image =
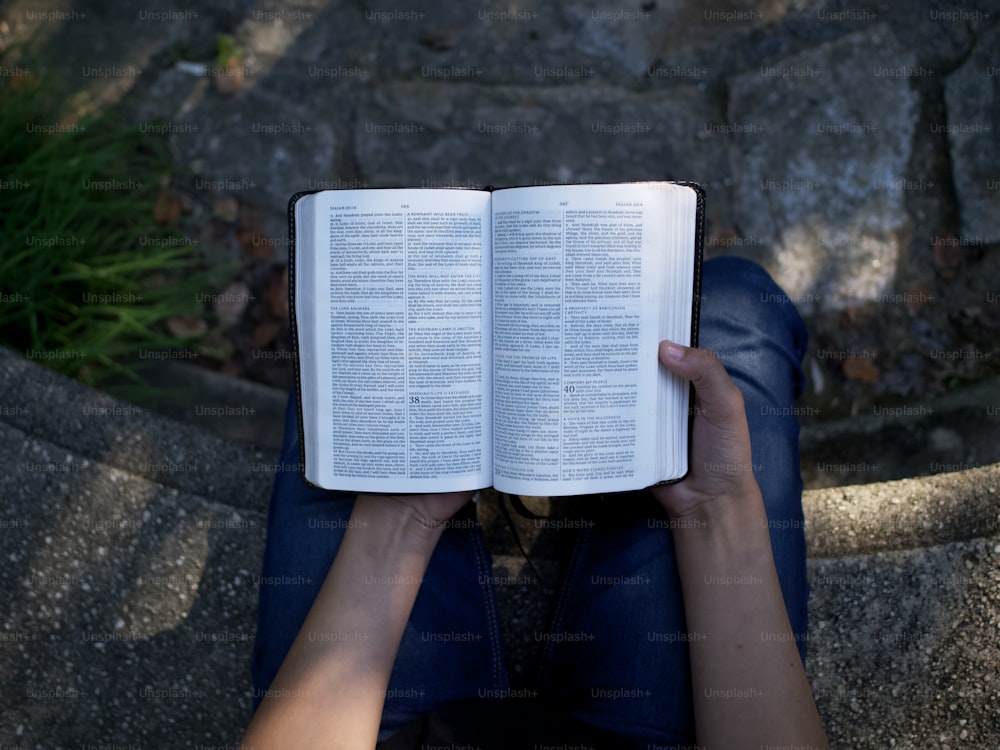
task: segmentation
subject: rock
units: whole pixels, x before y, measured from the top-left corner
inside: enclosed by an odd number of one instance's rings
[[[706,125],[720,116],[692,86],[638,93],[595,84],[571,84],[547,87],[483,86],[466,82],[389,82],[361,106],[355,129],[358,164],[363,178],[374,186],[471,187],[578,182],[604,182],[649,179],[685,179],[707,183],[709,214],[725,215],[723,175],[727,169],[724,148],[704,130]],[[423,175],[422,183],[414,185],[414,175]]]
[[[220,293],[216,295],[213,304],[214,310],[220,322],[224,325],[233,325],[239,321],[253,296],[245,283],[241,281],[237,281],[230,284]]]
[[[902,191],[893,187],[905,179],[918,102],[908,77],[897,73],[914,67],[914,54],[902,49],[888,28],[879,24],[733,78],[728,113],[733,136],[734,215],[744,237],[754,240],[762,248],[757,255],[803,312],[834,310],[877,299],[892,281],[910,223],[904,209]]]
[[[207,97],[177,120],[178,127],[196,128],[197,138],[183,133],[171,137],[171,147],[180,166],[204,177],[195,180],[195,187],[234,194],[243,201],[267,206],[277,215],[283,215],[289,196],[305,187],[308,177],[328,173],[336,145],[333,129],[308,107],[299,107],[256,86],[246,88],[231,98]]]
[[[971,243],[1000,242],[1000,223],[995,219],[1000,213],[1000,145],[997,138],[997,109],[1000,105],[1000,92],[997,85],[997,65],[996,50],[1000,44],[1000,28],[994,28],[981,36],[968,59],[945,80],[946,124],[931,123],[931,127],[946,127],[951,154],[952,172],[959,203],[963,241]]]

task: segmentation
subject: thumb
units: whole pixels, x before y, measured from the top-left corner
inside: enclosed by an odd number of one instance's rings
[[[717,355],[712,350],[687,347],[670,341],[661,341],[659,348],[659,358],[662,365],[671,372],[691,382],[695,390],[698,413],[714,424],[721,425],[745,415],[742,395],[729,376]]]

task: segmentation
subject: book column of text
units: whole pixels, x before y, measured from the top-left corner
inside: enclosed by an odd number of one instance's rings
[[[482,221],[479,217],[455,212],[407,212],[406,217],[407,258],[406,265],[407,320],[406,329],[409,478],[418,478],[468,474],[483,470],[483,392],[482,289],[480,269],[482,254]]]
[[[494,216],[494,470],[497,476],[520,480],[555,481],[560,478],[560,388],[562,248],[562,211],[495,211]]]
[[[589,481],[633,476],[636,470],[643,224],[642,211],[624,208],[600,210],[498,211],[494,216],[494,330],[495,472],[509,479],[544,481]]]
[[[634,476],[636,466],[640,323],[643,224],[641,210],[620,209],[565,211],[562,395],[562,426],[561,467],[563,480],[596,480]]]
[[[331,348],[337,353],[333,363],[332,456],[336,473],[361,477],[419,477],[469,473],[482,467],[482,374],[479,326],[482,294],[478,275],[481,247],[481,219],[463,214],[410,212],[402,205],[398,211],[332,214],[329,226],[331,247],[337,248],[336,271],[331,274]]]

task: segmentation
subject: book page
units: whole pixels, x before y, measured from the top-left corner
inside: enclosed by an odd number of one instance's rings
[[[656,435],[659,370],[660,304],[665,278],[663,192],[654,182],[601,186],[557,186],[503,190],[494,193],[494,485],[503,491],[537,495],[581,494],[639,488],[656,482]]]
[[[315,195],[315,279],[297,279],[297,284],[314,284],[315,326],[314,336],[317,424],[315,455],[306,459],[307,478],[324,487],[369,492],[433,492],[478,488],[491,484],[491,406],[489,343],[491,337],[488,193],[457,190],[372,190],[364,191],[328,191]]]

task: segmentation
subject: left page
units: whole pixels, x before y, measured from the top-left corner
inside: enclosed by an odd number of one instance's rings
[[[299,199],[295,205],[294,308],[298,343],[306,480],[325,488],[362,492],[438,492],[484,488],[492,482],[491,314],[489,193],[463,190],[378,189],[326,191]]]

